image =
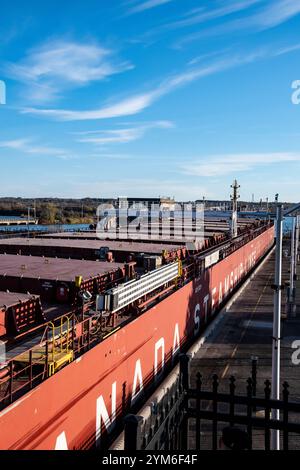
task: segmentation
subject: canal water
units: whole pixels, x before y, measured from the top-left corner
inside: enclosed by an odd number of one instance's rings
[[[32,232],[37,231],[35,232],[44,231],[42,232],[49,231],[53,232],[68,231],[89,230],[89,224],[63,224],[47,225],[43,225],[39,224],[37,225],[20,225],[0,226],[0,232],[25,232],[28,230]]]

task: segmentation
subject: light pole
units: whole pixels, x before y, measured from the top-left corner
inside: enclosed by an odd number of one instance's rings
[[[237,212],[238,206],[237,202],[239,198],[238,190],[240,187],[240,185],[238,185],[237,180],[234,180],[232,186],[231,184],[231,188],[233,188],[233,192],[231,196],[232,203],[231,224],[230,230],[231,232],[231,237],[233,238],[237,236],[238,229],[237,218]]]
[[[299,243],[300,225],[300,215],[296,216],[296,222],[295,241],[295,255],[294,268],[295,280],[297,275],[297,270],[298,252]]]
[[[289,298],[289,302],[291,303],[293,302],[294,294],[294,284],[295,264],[295,241],[296,223],[296,219],[294,216],[292,219],[291,237],[290,258],[290,283]]]
[[[28,207],[27,214],[27,236],[29,239],[29,231],[30,215],[30,207]]]
[[[282,273],[282,228],[283,224],[282,209],[282,204],[278,203],[277,205],[276,220],[276,244],[275,267],[275,272],[274,297],[273,331],[272,344],[272,379],[271,398],[274,400],[279,400],[280,396],[280,340],[281,330],[280,325],[281,321],[281,293],[282,287],[281,283]],[[274,450],[280,450],[280,437],[279,430],[272,430],[271,435],[271,448]],[[279,420],[279,409],[272,409],[272,420]]]

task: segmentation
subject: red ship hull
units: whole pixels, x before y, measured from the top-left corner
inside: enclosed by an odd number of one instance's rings
[[[85,441],[93,436],[97,436],[97,442],[101,444],[101,433],[103,429],[112,427],[124,399],[124,392],[129,400],[134,400],[141,393],[149,376],[158,377],[164,368],[167,357],[175,356],[186,339],[197,335],[209,318],[235,287],[269,249],[273,243],[274,230],[272,226],[260,235],[208,269],[198,278],[190,282],[125,326],[48,379],[40,384],[0,413],[0,449],[79,449]]]

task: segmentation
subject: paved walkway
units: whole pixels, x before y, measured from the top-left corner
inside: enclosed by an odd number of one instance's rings
[[[257,389],[257,395],[263,395],[264,381],[271,378],[272,332],[273,306],[273,299],[274,291],[270,288],[274,281],[275,252],[274,251],[250,282],[243,292],[232,305],[213,334],[193,358],[191,365],[191,385],[194,386],[196,373],[201,372],[203,379],[203,389],[211,389],[211,378],[213,374],[218,374],[220,381],[220,390],[229,391],[229,378],[232,374],[236,377],[237,393],[246,394],[246,381],[251,373],[251,356],[257,356],[258,360]],[[285,380],[290,384],[290,398],[294,401],[300,401],[300,366],[292,363],[292,354],[296,351],[292,347],[293,342],[300,337],[300,281],[297,281],[296,298],[297,308],[295,317],[290,317],[282,320],[281,374],[281,383]],[[289,280],[289,259],[283,258],[283,283]],[[286,289],[283,293],[282,306],[282,313],[286,312],[285,304],[286,300]],[[299,447],[300,436],[295,441],[293,447]],[[300,275],[300,264],[297,271]]]

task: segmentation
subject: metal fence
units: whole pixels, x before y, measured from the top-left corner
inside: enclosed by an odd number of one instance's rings
[[[279,401],[271,399],[271,384],[269,380],[264,381],[264,392],[261,397],[256,396],[256,362],[252,362],[252,372],[245,384],[245,394],[236,394],[236,377],[230,376],[227,393],[220,390],[220,383],[217,375],[211,376],[211,389],[203,390],[201,373],[197,374],[195,387],[191,388],[189,384],[189,357],[181,354],[180,361],[180,374],[176,383],[168,390],[160,402],[151,404],[151,413],[146,419],[141,416],[133,415],[126,415],[124,432],[125,450],[197,450],[206,449],[217,450],[221,448],[237,450],[270,449],[272,432],[280,431],[281,449],[286,450],[297,447],[300,442],[300,404],[289,400],[289,386],[287,382],[282,383],[282,397]],[[272,419],[272,410],[280,410],[280,420]]]

